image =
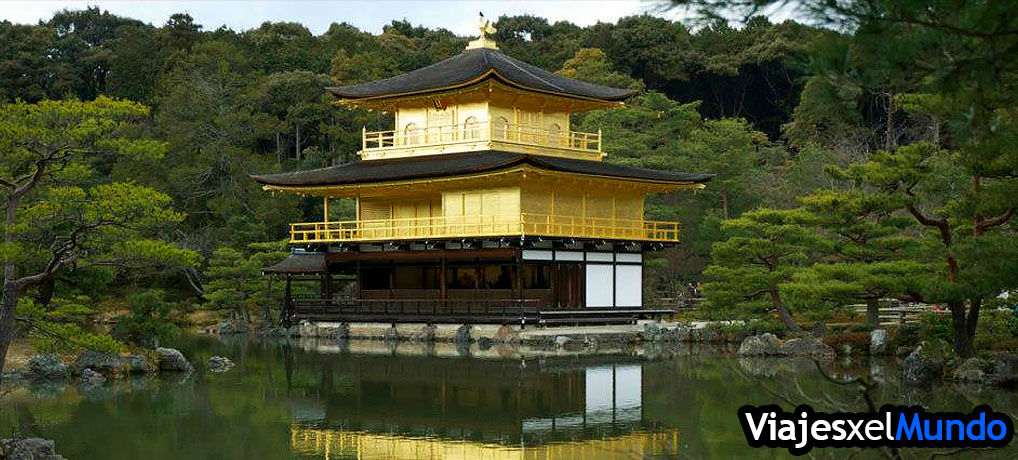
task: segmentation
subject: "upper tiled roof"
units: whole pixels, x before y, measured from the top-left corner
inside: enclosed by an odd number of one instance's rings
[[[634,95],[637,91],[596,85],[562,76],[507,56],[496,50],[482,48],[467,50],[458,55],[410,72],[378,81],[349,86],[326,88],[331,94],[343,99],[354,100],[380,98],[425,93],[467,86],[487,78],[496,78],[509,85],[525,89],[607,101],[620,101]]]

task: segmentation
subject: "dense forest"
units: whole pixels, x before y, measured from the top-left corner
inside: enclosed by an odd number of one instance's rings
[[[581,131],[603,130],[608,161],[654,168],[717,174],[705,191],[657,196],[648,206],[649,217],[681,221],[684,241],[649,263],[650,297],[679,297],[690,283],[704,281],[705,317],[777,317],[789,329],[837,314],[844,305],[898,298],[942,304],[952,312],[945,326],[959,353],[971,355],[981,305],[1002,303],[997,295],[1015,287],[1018,249],[1011,217],[1018,202],[1018,87],[1018,22],[997,2],[968,6],[851,2],[835,8],[822,1],[803,2],[802,21],[775,23],[754,13],[763,2],[700,1],[698,21],[687,24],[645,14],[585,27],[529,16],[499,17],[495,39],[506,54],[577,79],[642,90],[625,108],[576,115]],[[231,310],[246,317],[268,315],[275,303],[258,269],[284,256],[288,223],[315,220],[322,212],[320,201],[262,191],[247,174],[305,169],[354,161],[362,129],[389,129],[387,114],[334,107],[322,87],[374,80],[413,70],[459,53],[470,38],[395,20],[378,36],[338,22],[321,36],[296,23],[268,22],[253,30],[207,29],[185,14],[175,14],[158,27],[91,8],[61,12],[35,26],[0,22],[0,173],[8,212],[4,304],[18,303],[18,321],[45,331],[39,343],[53,345],[55,335],[75,334],[82,343],[107,347],[172,335],[171,323],[196,312]],[[90,323],[118,315],[113,339],[88,333]],[[1017,344],[1018,321],[993,321]],[[7,336],[16,323],[9,313],[0,318],[0,334]],[[718,11],[743,13],[744,21],[721,20]],[[332,208],[336,218],[351,216],[352,206]]]

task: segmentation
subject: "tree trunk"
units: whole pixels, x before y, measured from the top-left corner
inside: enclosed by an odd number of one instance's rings
[[[723,219],[729,219],[728,200],[727,191],[723,189],[721,191],[721,202],[723,215]]]
[[[973,346],[974,334],[969,331],[969,322],[976,323],[967,317],[965,303],[961,301],[953,301],[948,303],[949,308],[952,316],[952,325],[955,343],[954,344],[955,352],[961,357],[970,357],[974,355],[974,348]],[[974,313],[978,316],[978,310]]]
[[[20,291],[18,287],[12,283],[9,282],[4,284],[2,294],[2,300],[0,300],[0,375],[2,375],[7,353],[10,345],[14,338],[15,332],[15,317],[16,307]]]
[[[879,299],[875,298],[866,299],[867,313],[867,324],[875,328],[880,326],[879,311],[880,308]]]
[[[773,306],[775,307],[778,312],[780,317],[787,328],[793,332],[802,332],[802,328],[795,322],[782,300],[779,293],[775,290],[769,291]]]

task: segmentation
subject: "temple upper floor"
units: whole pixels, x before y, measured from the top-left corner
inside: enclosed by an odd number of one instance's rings
[[[497,46],[487,35],[493,29],[484,22],[481,37],[461,53],[429,66],[383,80],[355,85],[326,88],[341,104],[389,112],[395,116],[393,129],[362,133],[361,160],[368,160],[490,150],[600,161],[603,157],[601,132],[575,132],[570,125],[571,114],[588,110],[618,107],[635,91],[601,86],[565,77],[512,58],[498,51]]]

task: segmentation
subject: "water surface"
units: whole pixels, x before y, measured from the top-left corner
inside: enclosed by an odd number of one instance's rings
[[[843,362],[820,372],[810,361],[740,360],[723,351],[692,347],[640,348],[609,356],[578,356],[559,351],[524,359],[513,349],[468,350],[449,345],[429,346],[410,344],[262,341],[254,339],[222,340],[206,336],[185,338],[179,346],[197,364],[198,370],[189,376],[136,378],[88,388],[75,384],[34,384],[10,387],[0,401],[0,427],[5,435],[16,433],[55,439],[58,451],[72,460],[101,459],[465,459],[752,458],[788,457],[787,452],[747,447],[735,413],[742,404],[811,404],[819,410],[866,410],[857,385],[841,385],[828,379],[882,373],[884,382],[869,396],[878,403],[923,404],[933,410],[969,410],[981,402],[1014,415],[1018,410],[1015,392],[975,387],[908,388],[900,385],[895,362]],[[230,357],[238,366],[223,375],[205,372],[203,363],[214,354]],[[966,452],[964,456],[1015,456],[1010,452]],[[815,455],[845,457],[854,452],[826,450]],[[876,451],[856,451],[857,458],[880,457]]]

